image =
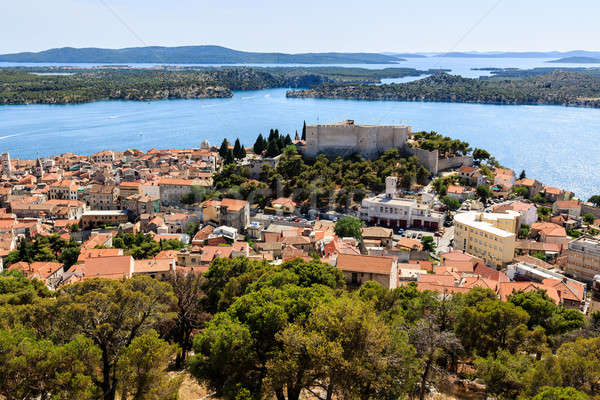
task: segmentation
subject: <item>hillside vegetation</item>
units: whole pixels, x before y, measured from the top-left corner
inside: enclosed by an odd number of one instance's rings
[[[64,104],[116,99],[123,100],[145,100],[187,98],[232,97],[232,90],[256,90],[281,87],[306,88],[325,83],[376,83],[382,78],[398,78],[406,76],[418,76],[429,72],[406,68],[390,68],[379,70],[334,67],[300,68],[291,67],[253,68],[244,67],[226,68],[194,68],[132,69],[124,67],[77,69],[66,67],[38,67],[34,68],[0,69],[0,104],[28,104],[33,103]]]
[[[347,99],[424,101],[506,104],[544,104],[589,107],[600,107],[600,78],[594,74],[578,72],[554,71],[545,74],[526,77],[517,76],[513,78],[497,77],[473,79],[442,73],[438,73],[426,78],[408,83],[381,85],[358,85],[324,84],[309,90],[287,92],[288,97],[340,98]]]

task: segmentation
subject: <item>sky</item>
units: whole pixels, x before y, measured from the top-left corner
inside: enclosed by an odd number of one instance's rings
[[[233,0],[0,0],[0,53],[37,51],[64,46],[116,48],[156,45],[168,46],[214,44],[245,51],[314,52],[328,51],[351,52],[437,52],[460,51],[499,51],[600,50],[599,0],[577,0],[566,2],[562,0],[353,0],[303,0],[299,1]]]

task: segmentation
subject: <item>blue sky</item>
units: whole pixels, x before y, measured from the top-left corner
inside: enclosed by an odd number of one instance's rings
[[[296,52],[320,51],[411,52],[421,51],[514,50],[599,50],[600,24],[600,0],[578,0],[567,2],[563,0],[392,0],[381,1],[329,0],[276,1],[253,0],[0,0],[0,53],[41,50],[62,46],[116,48],[147,45],[180,45],[215,44],[241,50]]]

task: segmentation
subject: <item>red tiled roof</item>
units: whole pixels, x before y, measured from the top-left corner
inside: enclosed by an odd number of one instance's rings
[[[344,271],[369,273],[373,273],[385,275],[390,275],[394,259],[390,257],[369,256],[361,255],[340,254],[337,258],[336,267]]]

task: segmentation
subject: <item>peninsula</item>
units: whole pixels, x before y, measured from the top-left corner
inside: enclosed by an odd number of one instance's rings
[[[287,97],[296,98],[329,98],[375,100],[430,101],[500,104],[539,104],[600,108],[600,77],[592,73],[560,71],[556,70],[543,75],[510,78],[504,77],[483,77],[476,79],[466,78],[445,73],[438,73],[423,79],[407,83],[380,85],[360,85],[326,84],[307,90],[287,92]]]

